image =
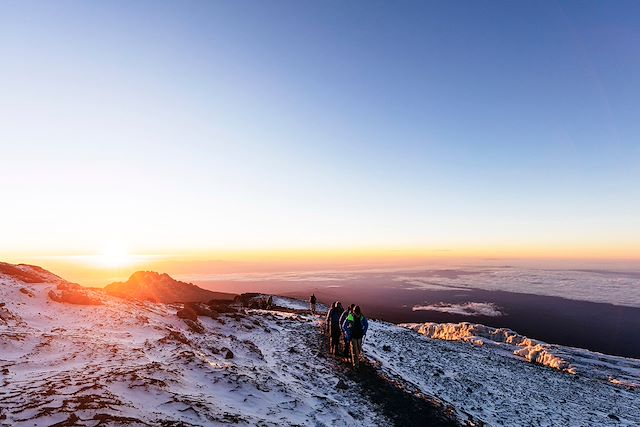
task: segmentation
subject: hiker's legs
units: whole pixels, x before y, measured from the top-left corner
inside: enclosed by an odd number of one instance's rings
[[[345,338],[345,343],[344,352],[344,356],[349,357],[350,357],[351,347],[350,348],[351,344],[350,341]]]
[[[359,367],[359,359],[362,347],[362,339],[353,338],[351,341],[351,349],[352,363],[354,367]]]
[[[340,335],[339,331],[332,330],[331,332],[330,341],[331,353],[337,355],[339,350],[340,344]]]
[[[316,305],[315,303],[311,303],[311,313],[314,314],[315,314],[316,310]]]

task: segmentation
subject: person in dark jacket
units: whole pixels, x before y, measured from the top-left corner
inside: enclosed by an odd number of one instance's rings
[[[341,330],[339,320],[344,310],[343,309],[341,303],[338,301],[333,303],[332,307],[327,313],[326,319],[327,331],[329,335],[330,345],[330,353],[334,355],[338,353],[340,340]]]
[[[365,316],[361,312],[360,306],[356,306],[352,312],[347,317],[343,325],[343,329],[345,333],[345,338],[349,340],[351,345],[351,353],[352,363],[355,368],[359,368],[359,361],[362,350],[362,344],[363,338],[366,334],[368,327],[368,322]]]
[[[347,338],[342,329],[348,315],[351,313],[355,306],[355,304],[351,304],[347,309],[343,311],[342,315],[340,316],[339,323],[342,335],[344,340],[344,344],[343,353],[345,356],[349,356],[350,352],[350,342]]]
[[[316,306],[317,300],[315,294],[312,294],[309,300],[311,313],[314,314],[315,314],[316,310]]]

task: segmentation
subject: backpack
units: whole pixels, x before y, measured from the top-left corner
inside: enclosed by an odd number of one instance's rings
[[[362,338],[364,334],[362,322],[362,317],[360,316],[358,317],[354,316],[354,318],[351,329],[351,335],[352,339],[358,339]]]

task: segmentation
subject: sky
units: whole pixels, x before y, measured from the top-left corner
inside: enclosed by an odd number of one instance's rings
[[[481,256],[640,258],[640,3],[618,2],[364,1],[44,2],[4,1],[0,1],[0,219],[0,259],[10,260],[49,257],[95,257],[96,264],[121,265],[137,256],[210,259],[331,257],[354,256],[402,257]]]

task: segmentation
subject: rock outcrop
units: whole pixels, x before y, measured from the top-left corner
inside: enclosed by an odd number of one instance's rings
[[[165,303],[188,302],[207,302],[213,299],[222,300],[233,300],[234,294],[215,292],[203,289],[193,284],[179,281],[172,278],[167,273],[161,274],[150,271],[138,271],[131,276],[126,282],[115,282],[106,286],[103,290],[110,295],[130,299],[144,300],[148,301]]]
[[[48,295],[51,300],[62,303],[66,303],[82,305],[101,305],[102,303],[96,295],[93,295],[93,291],[88,290],[78,285],[66,283],[58,285],[56,290],[50,290]]]

